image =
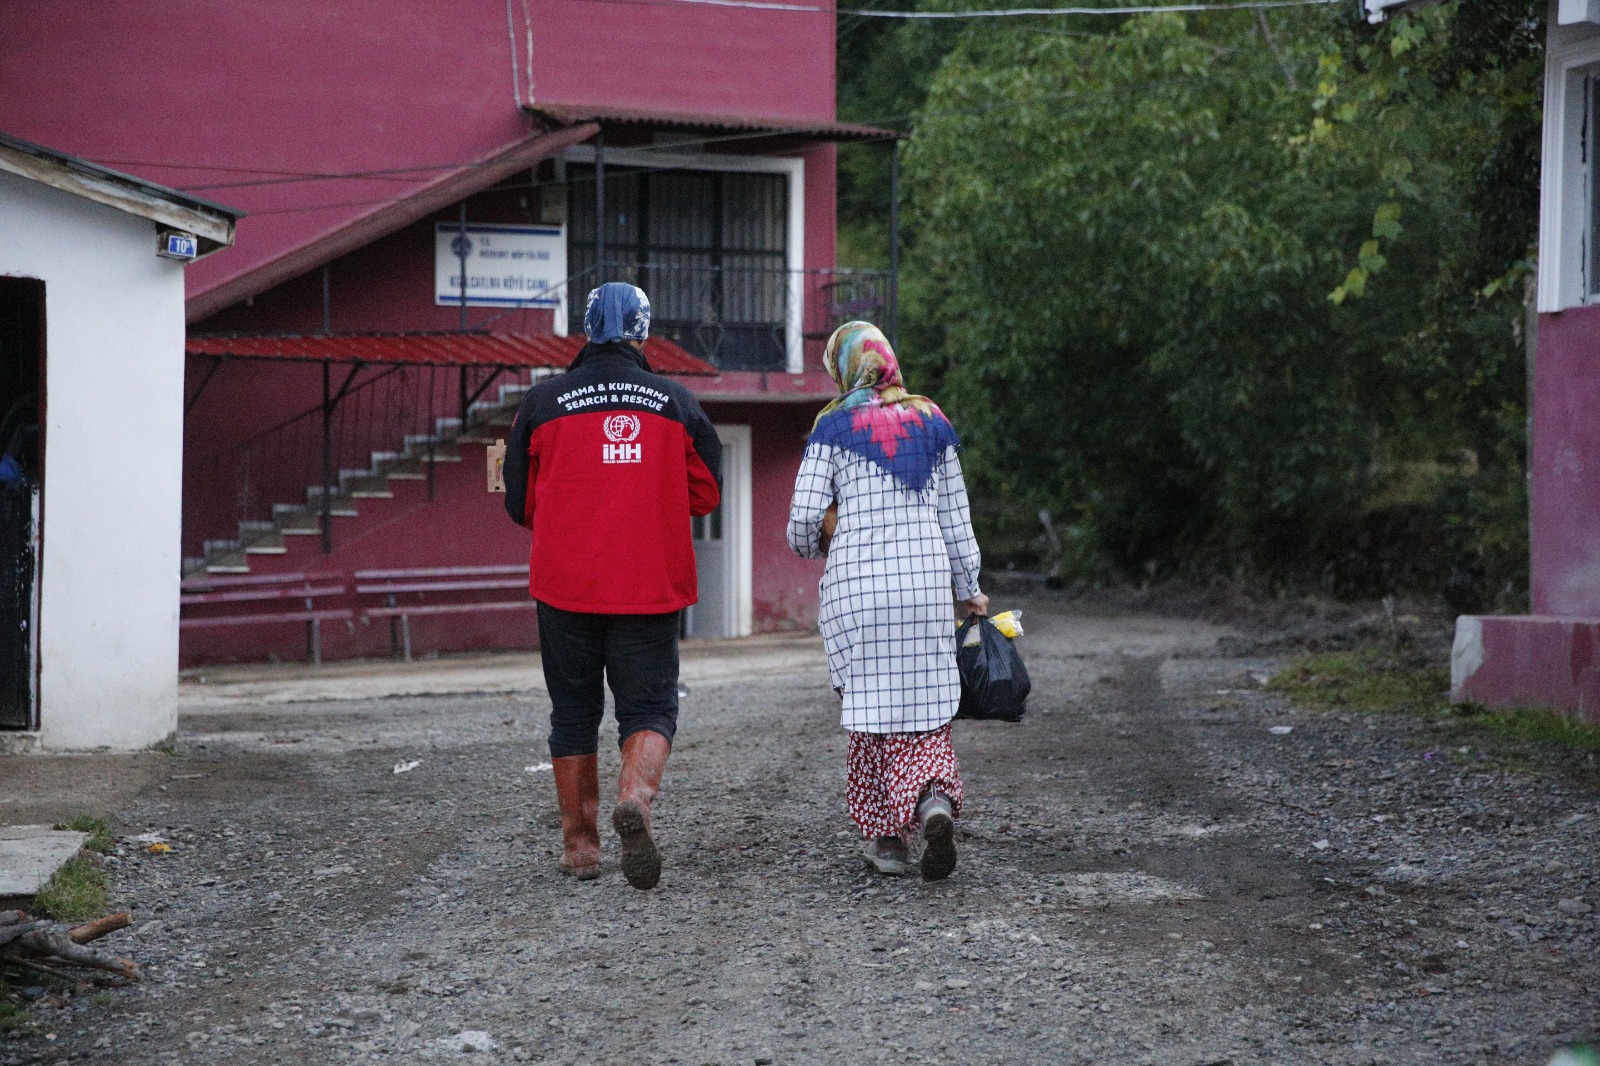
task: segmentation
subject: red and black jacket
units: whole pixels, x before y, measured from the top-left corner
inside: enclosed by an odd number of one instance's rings
[[[531,531],[530,591],[534,599],[567,611],[614,614],[669,613],[695,603],[699,596],[689,517],[712,513],[720,502],[721,446],[713,426],[690,391],[681,384],[651,372],[642,354],[621,341],[584,347],[567,372],[534,386],[525,396],[511,430],[504,467],[507,512]]]

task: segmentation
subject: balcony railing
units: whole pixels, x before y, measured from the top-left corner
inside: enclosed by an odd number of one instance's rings
[[[653,262],[645,264],[611,262],[603,273],[606,280],[625,280],[643,287],[652,301],[652,333],[669,339],[724,370],[782,371],[788,368],[790,352],[804,339],[825,339],[838,325],[853,319],[865,319],[886,326],[893,312],[894,287],[888,270],[820,269],[797,271],[761,267]],[[585,279],[574,278],[569,288],[576,302],[594,272],[585,270]],[[581,327],[581,307],[575,307],[569,322],[574,330]]]

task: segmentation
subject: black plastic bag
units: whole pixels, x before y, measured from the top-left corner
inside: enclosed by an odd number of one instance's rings
[[[1007,637],[986,617],[969,616],[956,631],[957,659],[962,691],[957,718],[1019,722],[1025,714],[1025,702],[1031,688],[1029,675],[1013,641]],[[966,637],[975,624],[979,626],[979,642],[966,647]]]

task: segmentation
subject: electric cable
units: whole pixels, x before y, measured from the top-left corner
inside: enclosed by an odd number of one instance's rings
[[[455,162],[343,172],[320,172],[110,159],[101,161],[110,166],[154,167],[268,175],[254,180],[181,186],[182,191],[199,192],[323,181],[364,180],[406,180],[411,176],[438,171],[464,171],[489,164],[478,162]],[[995,9],[987,11],[926,13],[877,11],[873,9],[838,9],[838,15],[875,16],[926,15],[930,17],[977,17],[1062,14],[1137,14],[1169,11],[1258,10],[1269,8],[1323,6],[1340,0],[1244,0],[1228,3],[1202,3],[1129,7]],[[704,4],[800,11],[835,11],[829,8],[781,3],[771,0],[580,0],[580,2],[664,5]],[[631,151],[674,151],[741,140],[783,137],[783,130],[757,130],[675,142],[638,146]],[[889,124],[928,114],[918,113],[875,120],[874,124]],[[529,100],[532,95],[531,52],[529,60]],[[286,210],[318,210],[319,206],[310,205]],[[360,206],[361,201],[324,206]],[[873,142],[887,138],[860,138],[861,142]],[[280,212],[270,209],[253,214]]]
[[[1345,2],[1345,0],[1236,0],[1232,2],[1129,5],[1125,6],[1089,6],[1010,8],[951,11],[881,10],[867,8],[839,8],[817,5],[789,3],[782,0],[576,0],[580,2],[679,7],[694,5],[807,14],[907,20],[940,20],[1054,16],[1119,16],[1166,13],[1190,13],[1314,6]]]
[[[954,118],[984,115],[1009,108],[1089,98],[1094,94],[1074,90],[1034,95],[1023,99],[1011,98],[992,101],[974,107],[933,111],[925,110],[877,120],[889,124],[913,118]],[[782,130],[756,130],[635,146],[624,149],[635,157],[652,153],[671,154],[747,140],[769,139],[783,136]],[[320,175],[308,180],[363,180],[431,170],[465,171],[489,165],[481,163],[459,163]],[[392,197],[252,210],[251,216],[305,212],[343,207],[378,205],[394,202]],[[198,185],[182,187],[184,191],[212,191],[229,188],[299,183],[299,178],[240,183],[236,185]],[[1208,80],[1206,75],[1176,75],[1140,81],[1141,87],[1198,83]],[[503,191],[536,188],[551,184],[581,185],[591,182],[593,178],[580,178],[563,183],[532,182],[522,185],[498,185],[493,188]],[[665,172],[685,168],[676,160],[654,168],[647,163],[630,163],[625,165]],[[883,143],[900,137],[893,133],[886,137],[862,137],[854,143]]]

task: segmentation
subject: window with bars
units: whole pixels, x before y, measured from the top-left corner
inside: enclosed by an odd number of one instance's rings
[[[788,182],[783,174],[686,170],[648,170],[607,165],[605,188],[605,264],[597,269],[594,167],[570,166],[569,267],[580,288],[605,280],[628,280],[644,289],[652,300],[652,333],[670,338],[691,352],[727,369],[782,370],[786,365],[785,327],[788,317]]]

